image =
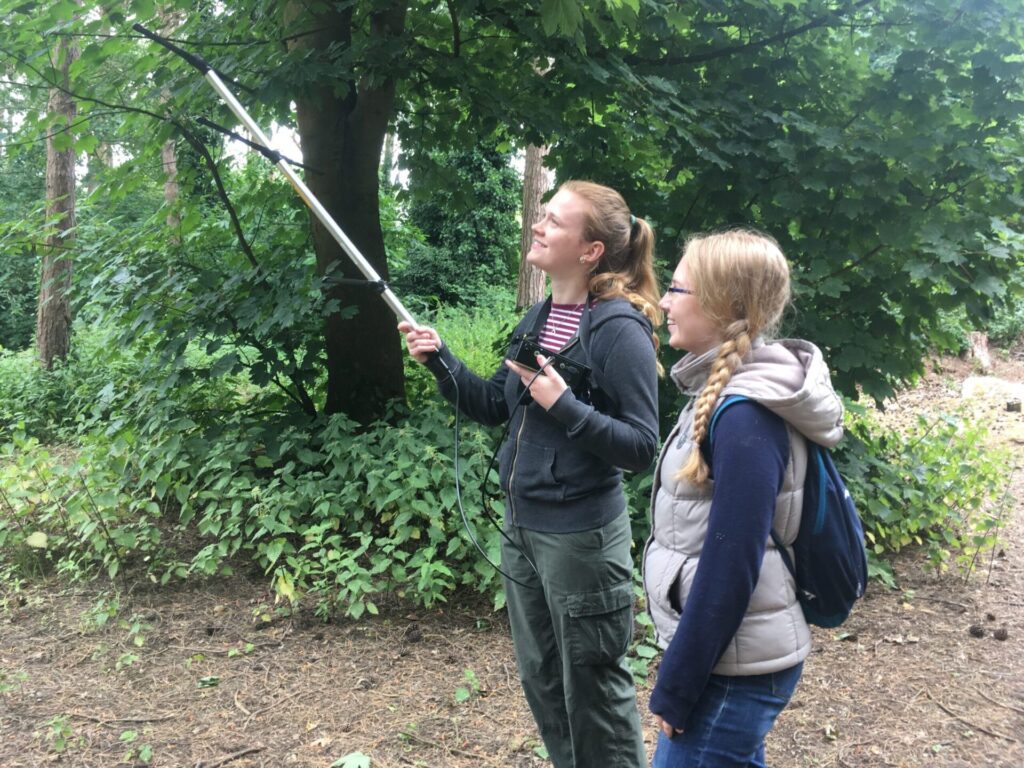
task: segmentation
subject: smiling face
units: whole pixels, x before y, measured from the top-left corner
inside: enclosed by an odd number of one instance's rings
[[[532,226],[533,244],[526,257],[530,263],[553,277],[568,277],[590,273],[603,251],[603,244],[599,242],[589,242],[584,239],[585,234],[586,218],[589,212],[589,204],[581,196],[566,190],[559,190],[545,206],[543,217]]]
[[[702,309],[696,295],[692,293],[676,292],[669,290],[662,297],[659,306],[665,313],[668,328],[670,333],[669,344],[673,349],[678,349],[697,354],[701,354],[722,343],[723,339],[722,333]],[[691,281],[685,260],[681,260],[672,276],[671,287],[692,291],[696,288]]]

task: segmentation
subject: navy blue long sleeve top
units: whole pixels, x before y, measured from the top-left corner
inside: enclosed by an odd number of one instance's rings
[[[784,419],[750,400],[732,405],[720,414],[712,440],[705,439],[701,447],[715,481],[706,537],[691,588],[676,632],[664,654],[648,708],[674,727],[686,729],[688,719],[714,668],[741,624],[758,579],[789,455],[789,441]]]

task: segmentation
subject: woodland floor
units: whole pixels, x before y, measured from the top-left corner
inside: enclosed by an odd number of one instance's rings
[[[371,757],[371,768],[513,766],[541,766],[533,724],[520,690],[505,616],[469,600],[431,613],[386,606],[377,618],[324,624],[305,613],[259,625],[253,620],[259,606],[273,603],[264,584],[239,579],[174,590],[137,587],[125,615],[141,616],[141,648],[114,621],[99,629],[87,618],[104,585],[34,584],[16,592],[0,584],[0,766],[141,766],[140,751],[155,766],[253,767],[258,766],[329,766],[355,751]],[[768,739],[768,757],[773,766],[1011,766],[1024,767],[1024,468],[1018,468],[1001,510],[1008,524],[998,551],[980,558],[966,582],[962,572],[934,573],[912,552],[895,559],[896,591],[874,583],[842,630],[815,630],[815,646],[794,699]],[[885,415],[895,420],[957,408],[970,364],[944,359],[921,385],[892,402]],[[970,414],[991,424],[993,439],[1011,448],[1016,465],[1024,464],[1024,415],[1004,411],[1004,398],[994,395],[970,401]],[[996,361],[995,376],[1024,383],[1024,354]],[[644,714],[649,751],[654,739],[653,722]],[[645,713],[649,684],[640,688],[640,710]],[[472,693],[458,702],[459,687]]]

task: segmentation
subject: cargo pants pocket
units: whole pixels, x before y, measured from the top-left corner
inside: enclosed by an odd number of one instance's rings
[[[567,597],[567,611],[568,615],[567,640],[570,661],[574,665],[603,665],[615,662],[627,652],[633,633],[633,590],[631,581],[627,581],[599,591],[571,593]]]

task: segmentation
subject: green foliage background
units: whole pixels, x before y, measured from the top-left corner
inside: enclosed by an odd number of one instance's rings
[[[262,125],[294,125],[291,101],[297,92],[397,78],[391,130],[401,138],[408,189],[384,185],[379,207],[396,287],[474,369],[486,375],[496,366],[513,317],[518,188],[507,159],[528,142],[547,145],[557,178],[590,178],[616,186],[658,232],[658,268],[670,271],[686,234],[730,224],[754,224],[778,236],[793,263],[796,303],[786,330],[821,344],[844,393],[881,399],[920,374],[929,351],[956,348],[966,327],[991,327],[996,338],[1011,339],[1021,326],[1024,60],[1019,2],[861,1],[678,3],[638,0],[410,5],[398,39],[373,37],[370,16],[393,3],[342,4],[355,18],[350,44],[312,53],[287,52],[277,4],[251,0],[218,9],[182,1],[160,4],[182,19],[174,34],[242,83],[240,96]],[[258,156],[232,160],[221,137],[195,121],[201,115],[229,125],[234,120],[192,68],[128,31],[135,20],[158,26],[155,3],[137,0],[119,7],[0,0],[0,91],[21,121],[0,126],[0,410],[0,568],[17,578],[54,569],[70,577],[179,579],[217,576],[239,566],[266,575],[285,600],[310,599],[320,612],[359,616],[393,594],[431,606],[462,586],[502,597],[496,575],[476,554],[459,519],[452,484],[452,419],[423,368],[406,363],[407,399],[362,428],[340,415],[323,417],[326,314],[355,312],[326,295],[339,274],[318,274],[308,215],[287,184]],[[1002,487],[1001,460],[985,452],[980,434],[955,417],[923,426],[908,439],[880,432],[868,413],[855,413],[842,459],[862,508],[875,556],[910,545],[925,546],[939,568],[993,541],[992,499]],[[44,236],[40,140],[52,131],[88,165],[78,211],[73,355],[51,375],[40,372],[27,346],[32,338],[38,247]],[[498,540],[483,512],[500,515],[499,503],[480,503],[493,433],[466,425],[460,475],[471,525],[493,557]],[[82,54],[70,73],[80,115],[71,126],[48,115],[42,101],[56,73],[49,51],[64,34],[76,35]],[[180,196],[164,203],[161,149],[167,141],[176,148]],[[642,539],[649,473],[628,479],[635,530]],[[665,385],[663,416],[670,421],[679,398]]]

